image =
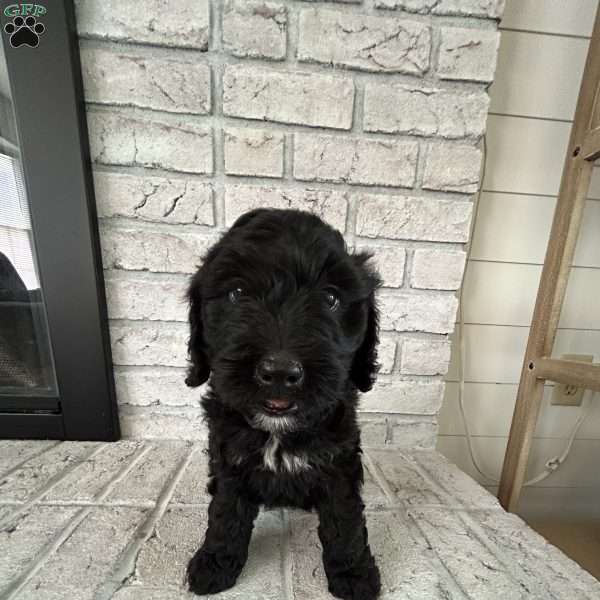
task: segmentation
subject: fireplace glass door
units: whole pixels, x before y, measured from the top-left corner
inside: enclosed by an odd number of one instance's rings
[[[0,0],[0,438],[42,438],[84,440],[115,440],[120,436],[113,377],[106,305],[79,56],[73,0],[41,0],[35,4]],[[15,35],[15,26],[29,31],[29,37]],[[35,19],[35,30],[26,23]]]
[[[58,391],[54,369],[42,288],[38,271],[34,236],[32,231],[30,211],[24,182],[18,138],[5,55],[0,44],[0,395],[8,395],[13,397],[56,396]]]

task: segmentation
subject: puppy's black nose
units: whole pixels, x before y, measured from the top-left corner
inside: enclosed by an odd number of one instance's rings
[[[260,384],[266,386],[280,385],[289,388],[296,388],[301,386],[304,378],[304,374],[302,366],[299,362],[291,359],[285,356],[277,355],[272,355],[266,357],[259,362],[256,368],[256,377]]]

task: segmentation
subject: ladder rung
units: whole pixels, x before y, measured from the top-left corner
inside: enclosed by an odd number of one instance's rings
[[[595,160],[600,157],[600,126],[588,132],[583,144],[583,158],[586,160],[591,161]]]
[[[600,364],[594,364],[581,362],[548,358],[544,357],[537,360],[529,365],[538,379],[548,380],[593,390],[600,391]]]

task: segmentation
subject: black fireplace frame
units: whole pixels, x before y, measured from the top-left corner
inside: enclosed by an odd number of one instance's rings
[[[5,24],[13,20],[16,2],[0,0],[0,32],[7,62],[27,194],[29,201],[39,274],[45,302],[48,325],[58,387],[58,396],[29,397],[0,395],[0,438],[91,440],[117,440],[120,435],[111,356],[103,275],[90,157],[74,6],[72,0],[38,0],[37,11],[45,29],[36,48],[26,46],[12,47],[9,36],[4,31]]]

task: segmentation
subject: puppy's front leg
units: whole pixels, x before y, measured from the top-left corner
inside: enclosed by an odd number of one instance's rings
[[[365,518],[363,512],[364,508],[357,483],[352,480],[335,481],[317,507],[320,522],[318,532],[323,548],[323,562],[329,585],[329,591],[334,595],[345,600],[374,600],[378,596],[380,589],[380,576],[369,546]]]
[[[258,512],[258,506],[241,495],[238,486],[231,482],[217,480],[216,489],[208,510],[208,527],[203,545],[189,562],[187,570],[187,576],[190,590],[199,595],[216,593],[231,588],[235,583],[246,562],[253,524]]]

